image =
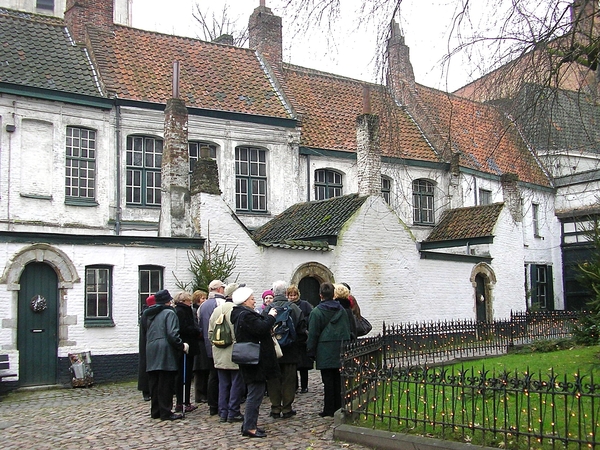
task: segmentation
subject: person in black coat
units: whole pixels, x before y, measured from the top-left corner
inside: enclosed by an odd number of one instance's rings
[[[306,338],[303,338],[300,347],[300,355],[301,353],[300,361],[297,365],[297,370],[299,374],[300,382],[296,381],[296,389],[300,386],[300,393],[308,393],[308,371],[313,369],[314,363],[312,358],[308,356],[306,349]],[[297,305],[302,312],[306,321],[307,321],[313,308],[309,302],[300,298],[300,293],[298,287],[295,285],[290,285],[287,289],[286,294],[288,301]],[[307,330],[304,331],[307,335]]]
[[[181,354],[179,360],[179,367],[176,388],[176,405],[175,412],[181,412],[184,407],[186,412],[190,412],[198,408],[191,404],[190,398],[194,359],[199,351],[199,338],[201,331],[194,319],[191,294],[187,292],[180,292],[174,296],[175,311],[179,320],[180,335],[183,342],[189,344],[189,351],[187,355]],[[185,381],[185,394],[183,391]]]
[[[265,384],[268,379],[280,376],[279,367],[271,334],[271,330],[275,322],[276,309],[272,309],[268,315],[263,316],[255,311],[255,302],[252,289],[245,287],[237,289],[231,297],[235,305],[231,313],[231,321],[235,328],[236,342],[254,342],[260,344],[260,352],[259,361],[257,365],[240,364],[239,369],[247,388],[247,395],[245,408],[244,421],[242,427],[242,435],[250,437],[266,437],[265,431],[257,426],[258,416],[265,390]]]

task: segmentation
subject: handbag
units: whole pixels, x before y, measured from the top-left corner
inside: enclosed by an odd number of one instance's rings
[[[274,345],[275,351],[277,358],[281,358],[283,355],[283,353],[280,345],[276,337],[274,336],[272,336],[273,341]]]
[[[231,359],[233,363],[237,364],[256,365],[259,363],[260,349],[260,344],[252,342],[235,342],[233,345]]]
[[[372,325],[371,324],[366,318],[361,316],[360,318],[355,318],[357,334],[358,337],[364,336],[368,334],[372,329]]]

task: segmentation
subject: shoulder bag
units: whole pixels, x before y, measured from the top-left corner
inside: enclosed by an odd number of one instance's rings
[[[260,344],[252,342],[234,342],[232,348],[232,354],[231,359],[233,363],[237,364],[256,365],[259,363],[260,353]],[[238,318],[235,328],[235,334],[238,335],[238,331],[244,316],[243,312]]]
[[[368,334],[372,329],[372,325],[371,324],[366,318],[361,316],[360,318],[355,318],[357,334],[358,337],[364,336]]]

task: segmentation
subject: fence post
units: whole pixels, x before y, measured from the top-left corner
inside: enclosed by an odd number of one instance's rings
[[[382,339],[381,343],[382,349],[381,348],[382,354],[382,359],[383,367],[387,369],[387,340],[386,325],[385,321],[383,321],[382,330]]]

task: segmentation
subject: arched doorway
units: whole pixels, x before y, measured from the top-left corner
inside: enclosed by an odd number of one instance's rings
[[[49,264],[33,262],[26,265],[19,280],[20,288],[18,296],[18,322],[17,345],[19,352],[19,386],[25,386],[55,384],[57,379],[58,320],[58,278],[53,268]]]
[[[5,268],[0,280],[0,284],[5,284],[7,291],[12,292],[12,299],[16,316],[14,319],[17,329],[14,335],[16,339],[12,344],[19,352],[19,384],[23,386],[55,384],[57,379],[58,349],[62,342],[68,341],[68,326],[65,322],[66,300],[66,290],[73,288],[73,284],[80,281],[77,271],[69,257],[59,249],[47,244],[33,244],[22,249],[6,262]]]
[[[471,275],[471,280],[474,290],[475,317],[478,322],[488,322],[493,320],[493,287],[497,281],[493,270],[487,263],[479,263],[473,269]]]
[[[298,285],[302,298],[310,303],[314,306],[318,305],[320,301],[319,292],[320,284],[324,282],[334,282],[334,277],[330,270],[325,266],[316,262],[310,262],[302,265],[296,270],[290,283]]]

